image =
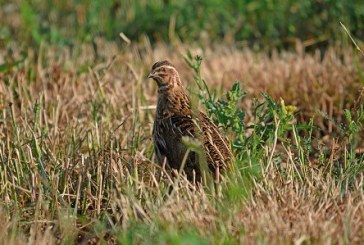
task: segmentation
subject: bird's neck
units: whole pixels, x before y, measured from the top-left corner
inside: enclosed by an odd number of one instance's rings
[[[158,90],[158,98],[156,116],[159,118],[167,118],[173,116],[191,116],[192,114],[191,110],[190,101],[186,91],[182,86],[167,86],[164,88]]]

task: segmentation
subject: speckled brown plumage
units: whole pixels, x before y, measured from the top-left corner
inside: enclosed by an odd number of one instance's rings
[[[220,132],[218,127],[210,121],[208,117],[202,112],[193,113],[191,109],[190,100],[186,91],[182,85],[177,71],[173,65],[167,61],[159,61],[154,64],[151,72],[148,77],[154,79],[158,86],[158,99],[155,120],[153,130],[154,146],[157,160],[161,165],[165,164],[171,168],[179,169],[186,154],[187,148],[182,141],[182,137],[186,136],[200,140],[204,146],[207,163],[209,168],[215,176],[219,176],[221,169],[225,167],[231,160],[232,155],[228,141]],[[184,169],[188,179],[192,180],[195,178],[198,182],[201,177],[201,172],[198,157],[195,152],[190,152],[187,158]]]

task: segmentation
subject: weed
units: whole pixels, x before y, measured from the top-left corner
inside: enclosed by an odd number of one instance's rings
[[[231,244],[248,243],[362,243],[364,199],[363,193],[363,109],[357,93],[362,83],[356,71],[362,67],[351,51],[329,50],[323,60],[312,54],[281,53],[270,56],[231,48],[206,48],[206,60],[187,54],[188,70],[176,53],[185,53],[186,46],[167,47],[162,45],[154,49],[136,46],[120,50],[114,43],[98,40],[99,57],[95,59],[95,49],[89,44],[68,48],[43,44],[41,51],[36,56],[30,51],[25,55],[18,52],[8,55],[6,60],[23,60],[17,64],[1,67],[0,82],[0,237],[6,244],[41,243],[67,243],[93,241],[128,244],[133,243],[227,243]],[[167,57],[178,67],[183,82],[195,79],[196,89],[190,86],[191,94],[195,94],[195,107],[204,108],[211,119],[218,124],[231,141],[235,157],[234,166],[224,174],[225,178],[217,187],[218,195],[208,186],[192,186],[182,174],[178,180],[170,178],[170,174],[154,163],[153,144],[151,139],[156,87],[145,80],[145,72],[156,58]],[[195,150],[199,150],[199,142],[189,142]],[[327,115],[326,119],[315,113],[318,109]]]

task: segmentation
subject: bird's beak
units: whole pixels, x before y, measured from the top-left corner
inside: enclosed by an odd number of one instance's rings
[[[155,77],[152,71],[150,74],[149,72],[148,78],[154,78]]]

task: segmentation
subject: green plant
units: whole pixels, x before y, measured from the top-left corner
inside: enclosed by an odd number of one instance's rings
[[[188,42],[212,42],[224,40],[230,43],[235,42],[266,49],[291,47],[295,45],[295,38],[304,41],[305,45],[317,47],[326,46],[332,39],[341,40],[342,36],[337,32],[338,20],[346,23],[356,37],[363,38],[363,26],[364,6],[357,1],[332,0],[318,1],[294,1],[284,0],[276,1],[266,0],[262,1],[240,0],[203,0],[195,1],[155,0],[147,1],[143,0],[131,1],[98,0],[92,1],[87,0],[57,1],[26,0],[19,1],[21,21],[20,25],[5,18],[0,23],[8,27],[5,31],[12,34],[14,40],[27,44],[34,44],[37,48],[42,41],[60,44],[67,44],[71,45],[79,41],[94,42],[96,36],[103,36],[109,39],[118,40],[120,31],[134,41],[138,41],[145,33],[153,43],[160,40],[171,41],[178,39]],[[205,14],[211,12],[215,15]]]

